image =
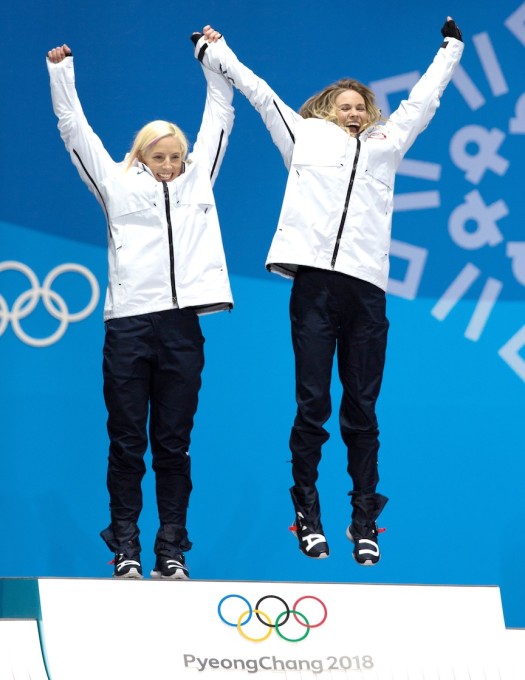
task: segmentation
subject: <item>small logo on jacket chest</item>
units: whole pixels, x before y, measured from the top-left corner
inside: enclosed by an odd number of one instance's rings
[[[368,139],[376,139],[385,140],[387,137],[385,133],[381,131],[373,131],[368,135]]]

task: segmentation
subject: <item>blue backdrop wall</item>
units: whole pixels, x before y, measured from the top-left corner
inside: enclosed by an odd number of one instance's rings
[[[109,523],[105,482],[107,443],[101,381],[102,303],[106,280],[105,222],[98,205],[80,181],[59,138],[50,102],[45,53],[65,41],[74,49],[78,90],[89,120],[115,158],[123,157],[136,130],[153,118],[175,119],[194,141],[200,120],[206,86],[187,37],[208,22],[221,29],[241,58],[265,79],[295,109],[311,94],[341,76],[355,76],[375,89],[385,114],[395,106],[438,51],[445,14],[452,14],[463,30],[466,46],[462,64],[434,121],[413,147],[397,178],[389,301],[390,334],[387,367],[379,408],[381,431],[380,491],[391,498],[383,514],[383,560],[373,571],[355,566],[344,533],[349,517],[344,453],[335,417],[328,425],[333,437],[326,446],[319,477],[325,525],[332,549],[331,559],[313,563],[303,558],[287,528],[293,516],[288,491],[291,481],[287,442],[294,411],[293,363],[287,314],[290,284],[265,272],[264,261],[278,215],[287,173],[257,114],[238,93],[235,98],[236,124],[216,190],[236,305],[232,313],[203,318],[207,361],[192,445],[194,486],[188,522],[194,548],[187,558],[194,578],[469,584],[499,584],[508,626],[525,627],[525,538],[523,414],[525,391],[525,260],[523,166],[525,147],[525,3],[518,0],[449,2],[356,3],[342,0],[250,3],[207,0],[195,3],[121,1],[80,3],[27,1],[2,8],[0,114],[3,156],[0,168],[0,391],[2,426],[0,493],[1,576],[110,576],[109,554],[97,533]],[[157,521],[151,472],[147,472],[141,525],[145,568],[149,570]],[[334,379],[334,412],[341,393]]]

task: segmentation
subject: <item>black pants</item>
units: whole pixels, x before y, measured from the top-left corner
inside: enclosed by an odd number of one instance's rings
[[[142,506],[141,482],[146,470],[144,456],[148,443],[147,423],[149,414],[149,437],[156,480],[156,492],[160,526],[155,547],[157,553],[171,555],[191,547],[186,530],[186,516],[191,488],[189,445],[204,363],[203,339],[197,315],[191,310],[173,310],[115,319],[106,322],[103,369],[105,402],[108,412],[107,428],[110,440],[107,481],[110,498],[111,526],[101,535],[114,552],[139,552],[138,521]]]
[[[313,487],[317,479],[322,446],[330,437],[324,426],[331,414],[330,388],[334,355],[337,349],[338,370],[343,389],[339,416],[342,437],[348,451],[348,472],[352,479],[355,493],[362,494],[374,493],[379,479],[377,467],[379,443],[379,433],[375,408],[381,385],[385,359],[388,323],[385,313],[386,303],[385,294],[380,288],[359,279],[335,272],[303,267],[298,272],[294,281],[290,304],[293,348],[295,352],[297,413],[291,434],[292,470],[295,485],[299,487]]]

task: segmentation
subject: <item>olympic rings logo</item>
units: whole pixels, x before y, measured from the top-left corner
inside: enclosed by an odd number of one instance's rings
[[[313,628],[317,628],[324,624],[328,614],[326,605],[318,597],[311,595],[306,595],[298,598],[291,608],[284,599],[276,595],[265,595],[258,600],[254,608],[244,596],[237,594],[229,594],[222,598],[218,605],[218,616],[228,626],[235,627],[241,636],[252,642],[262,642],[270,637],[273,630],[277,633],[279,637],[288,642],[299,642],[305,639]],[[247,634],[244,628],[250,621],[254,614],[259,623],[269,629],[260,637],[254,637]],[[291,616],[299,626],[305,629],[304,633],[296,637],[288,637],[282,632],[282,628],[288,623],[292,621]],[[263,602],[274,599],[279,605],[278,610],[284,607],[274,618],[273,623],[271,616],[260,608]],[[303,606],[308,599],[314,603],[315,622],[311,622],[304,613],[296,609],[301,602]],[[235,599],[240,601],[240,607],[236,607],[239,613],[230,612],[231,620],[226,619],[224,611],[227,602]],[[316,613],[315,609],[319,610],[319,605],[321,610]]]
[[[30,267],[20,262],[14,261],[0,262],[0,271],[16,271],[25,275],[29,281],[30,289],[20,294],[14,303],[11,312],[4,297],[0,293],[0,337],[10,322],[17,337],[23,342],[34,347],[45,347],[56,343],[65,333],[69,324],[85,319],[95,309],[99,299],[99,286],[96,278],[92,272],[84,266],[73,263],[68,263],[57,266],[48,273],[41,287],[37,277]],[[71,313],[63,297],[51,288],[56,279],[64,273],[78,273],[86,278],[91,288],[91,297],[87,305],[80,311]],[[60,322],[57,330],[46,338],[34,338],[27,334],[21,326],[21,320],[29,316],[35,309],[41,299],[48,313]]]

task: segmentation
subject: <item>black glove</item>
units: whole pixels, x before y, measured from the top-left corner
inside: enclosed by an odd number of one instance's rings
[[[449,37],[457,39],[463,42],[461,31],[454,21],[455,20],[449,19],[444,24],[441,30],[443,37]]]
[[[196,46],[198,41],[202,36],[203,35],[202,33],[194,32],[191,36],[190,38],[195,46]]]

